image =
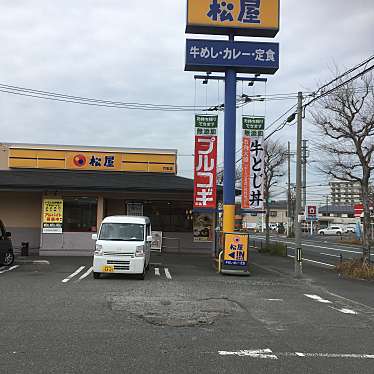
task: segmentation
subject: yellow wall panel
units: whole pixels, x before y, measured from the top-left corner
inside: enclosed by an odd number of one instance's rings
[[[9,152],[9,157],[30,158],[37,158],[37,150],[16,149],[10,149]]]
[[[37,156],[38,158],[49,159],[60,159],[65,160],[65,152],[63,151],[58,151],[42,150],[38,150],[37,152]]]
[[[128,163],[126,162],[122,164],[122,170],[125,171],[146,172],[148,172],[148,164],[146,163]]]
[[[59,160],[50,160],[38,159],[37,163],[37,167],[39,168],[48,169],[64,169],[65,167],[65,159]]]
[[[175,173],[175,165],[171,164],[149,164],[149,172],[164,173]]]
[[[9,167],[12,168],[37,168],[37,160],[35,159],[15,159],[9,158]]]
[[[135,154],[125,153],[123,159],[123,161],[128,162],[146,162],[165,163],[175,163],[176,159],[175,155],[157,154]]]

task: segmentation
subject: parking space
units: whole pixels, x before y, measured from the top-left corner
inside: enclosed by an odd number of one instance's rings
[[[77,267],[77,268],[60,281],[64,284],[80,282],[84,280],[91,280],[93,277],[93,267],[89,265],[82,265]],[[155,279],[153,280],[161,279],[173,280],[171,270],[167,267],[165,267],[161,264],[158,263],[154,264],[150,264],[150,267],[146,273],[146,280]],[[100,273],[100,279],[136,279],[136,275],[132,274],[124,274],[112,273]],[[71,268],[74,268],[73,264]]]
[[[16,269],[19,268],[19,265],[13,265],[11,266],[1,266],[0,269],[0,274],[2,274],[7,273]]]
[[[51,257],[40,263],[16,263],[17,268],[0,274],[0,291],[4,301],[0,313],[0,319],[7,322],[2,329],[2,337],[7,343],[0,357],[15,372],[20,372],[25,359],[32,360],[34,366],[28,369],[29,373],[52,372],[57,366],[63,372],[70,372],[66,362],[77,372],[83,369],[103,373],[108,364],[113,369],[113,360],[118,363],[114,371],[123,372],[129,368],[126,362],[131,362],[132,372],[142,372],[143,350],[151,352],[146,361],[152,363],[152,372],[178,372],[177,362],[188,357],[190,370],[181,371],[212,373],[248,372],[248,366],[259,372],[266,366],[270,372],[291,372],[296,363],[299,372],[322,372],[318,369],[322,360],[330,372],[350,373],[355,366],[360,373],[370,373],[374,352],[369,348],[373,342],[374,308],[342,296],[309,280],[297,281],[283,272],[278,258],[271,267],[266,257],[251,257],[252,273],[250,277],[223,276],[216,273],[209,255],[154,254],[144,282],[131,275],[109,274],[95,280],[92,275],[92,257]],[[110,358],[97,353],[109,346],[111,351]],[[47,349],[49,358],[47,368],[42,356]]]

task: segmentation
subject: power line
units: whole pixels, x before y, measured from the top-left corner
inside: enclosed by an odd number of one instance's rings
[[[340,88],[353,81],[369,72],[374,69],[374,65],[369,66],[371,67],[366,68],[361,72],[357,74],[345,81],[341,83],[327,91],[322,93],[317,97],[314,97],[314,98],[304,105],[304,109],[308,106],[312,104],[314,102],[330,94],[334,91]],[[335,79],[330,82],[323,87],[326,87],[330,85],[335,82],[342,77],[349,74],[350,73],[346,72],[338,78]],[[354,72],[352,71],[357,70],[358,67],[349,70],[349,72]],[[367,62],[363,63],[358,66],[360,67],[364,65],[367,65]],[[370,60],[370,61],[374,59],[374,57],[373,56]],[[321,90],[319,88],[316,92],[316,93]]]
[[[316,92],[321,91],[336,81],[342,78],[347,75],[363,66],[368,64],[370,61],[374,60],[374,55],[371,56],[362,62],[348,70],[342,74],[332,80],[318,89]]]

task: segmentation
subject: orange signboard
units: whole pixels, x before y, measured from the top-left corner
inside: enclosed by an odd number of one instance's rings
[[[248,234],[240,233],[224,233],[224,265],[247,266],[248,262],[248,252],[249,238]]]
[[[207,34],[231,34],[247,36],[251,36],[274,37],[279,30],[280,0],[230,0],[226,1],[220,0],[188,0],[187,13],[187,21],[186,32],[190,33]]]

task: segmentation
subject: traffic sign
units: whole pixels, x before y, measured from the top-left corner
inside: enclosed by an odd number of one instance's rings
[[[314,221],[318,220],[318,210],[317,206],[313,205],[308,205],[310,206],[306,206],[305,215],[305,219],[309,221]]]

